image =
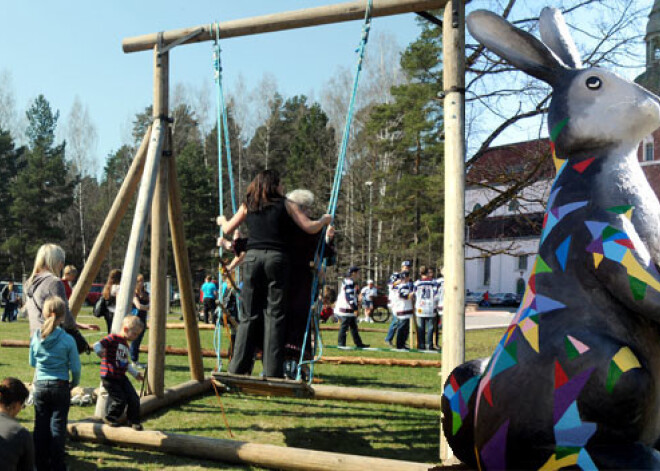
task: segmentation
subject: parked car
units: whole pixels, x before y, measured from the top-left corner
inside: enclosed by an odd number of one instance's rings
[[[468,290],[466,293],[465,300],[466,303],[475,303],[479,304],[483,301],[484,293],[485,292],[472,292]]]
[[[103,287],[104,289],[104,284],[100,283],[93,283],[85,299],[86,303],[91,306],[94,306],[98,300],[102,295]]]
[[[0,306],[4,307],[5,303],[3,299],[2,298],[1,294],[5,289],[7,286],[9,282],[7,281],[0,281]],[[23,295],[23,288],[22,283],[18,283],[14,282],[14,286],[16,289],[21,299],[21,303],[22,305]]]
[[[520,301],[517,294],[508,292],[506,293],[496,293],[490,296],[489,299],[491,305],[498,306],[511,306],[515,307],[519,305]]]

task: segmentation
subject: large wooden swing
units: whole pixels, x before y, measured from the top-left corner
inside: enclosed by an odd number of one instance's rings
[[[198,382],[204,382],[202,355],[193,295],[191,273],[183,230],[180,193],[174,160],[169,113],[169,51],[176,46],[215,39],[212,25],[201,26],[150,34],[123,40],[123,48],[125,53],[153,50],[154,73],[153,123],[148,129],[90,253],[70,300],[71,311],[76,317],[107,253],[118,228],[139,185],[138,198],[125,260],[112,330],[118,332],[125,315],[130,312],[149,215],[151,211],[151,330],[149,343],[148,370],[149,392],[159,398],[164,397],[166,307],[169,294],[166,287],[168,220],[172,243],[188,347],[191,379]],[[443,66],[445,138],[445,201],[454,203],[445,205],[445,234],[444,238],[445,288],[442,358],[443,380],[464,358],[464,151],[464,3],[460,0],[373,0],[372,17],[444,9],[443,32],[444,62]],[[356,20],[365,17],[365,2],[359,1],[219,23],[220,38],[227,38]],[[450,450],[441,442],[441,459],[450,457]],[[103,402],[99,399],[96,415]]]

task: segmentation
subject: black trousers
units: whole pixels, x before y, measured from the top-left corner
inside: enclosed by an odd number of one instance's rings
[[[338,346],[345,346],[346,342],[346,338],[347,330],[351,329],[350,330],[353,340],[354,344],[358,347],[362,347],[363,343],[359,334],[357,324],[357,318],[354,316],[341,316],[341,322],[338,339]]]
[[[120,378],[108,380],[103,378],[102,382],[104,387],[108,393],[107,416],[110,419],[116,421],[122,416],[125,408],[128,422],[132,424],[140,423],[140,418],[139,414],[140,408],[140,401],[139,397],[130,381],[125,375]]]
[[[255,351],[261,340],[263,331],[263,374],[268,377],[283,377],[284,346],[286,323],[285,315],[287,307],[290,271],[290,265],[288,255],[282,252],[273,250],[249,249],[244,260],[244,283],[242,291],[243,299],[234,349],[234,355],[228,369],[231,374],[251,374]]]
[[[213,320],[215,308],[216,308],[216,302],[214,298],[203,298],[204,321],[205,323],[209,323],[209,319]]]

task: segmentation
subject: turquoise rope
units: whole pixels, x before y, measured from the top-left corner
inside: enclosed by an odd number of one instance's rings
[[[301,350],[301,354],[297,372],[297,380],[301,380],[303,364],[310,364],[309,384],[312,384],[315,363],[322,357],[323,349],[323,344],[320,333],[319,322],[319,313],[321,309],[322,303],[318,301],[319,286],[323,288],[323,282],[319,283],[320,273],[326,274],[326,263],[324,259],[325,245],[325,229],[321,236],[315,259],[316,264],[319,268],[315,274],[312,289],[309,312],[306,330]],[[328,212],[334,220],[338,203],[346,158],[346,154],[350,133],[360,74],[371,25],[372,0],[368,0],[365,12],[365,17],[360,44],[357,50],[358,57],[351,96],[347,113],[345,125],[333,182],[333,187],[328,207]],[[313,318],[317,341],[314,346],[314,356],[312,360],[304,361],[305,348]],[[316,314],[313,310],[316,305]],[[318,347],[318,354],[315,353]]]
[[[215,35],[214,50],[213,57],[214,61],[215,81],[217,86],[216,103],[217,112],[218,146],[218,162],[219,208],[220,214],[223,214],[224,208],[224,197],[222,165],[222,155],[223,135],[224,137],[227,160],[228,177],[230,184],[230,189],[232,213],[235,214],[237,210],[236,201],[236,194],[233,175],[233,167],[231,157],[231,150],[228,123],[228,115],[224,97],[222,82],[222,71],[219,23],[214,23]],[[216,328],[214,332],[214,348],[216,352],[216,359],[218,371],[221,371],[222,365],[221,355],[222,335],[222,316],[220,312],[216,324]],[[237,299],[237,307],[240,311],[240,298],[239,293],[236,293]],[[222,259],[223,253],[223,247],[220,245],[219,252],[220,259]],[[218,270],[218,279],[222,281],[222,271]],[[219,294],[218,305],[222,302],[220,289]],[[219,230],[220,237],[223,237],[222,226]],[[241,270],[237,270],[238,278]]]

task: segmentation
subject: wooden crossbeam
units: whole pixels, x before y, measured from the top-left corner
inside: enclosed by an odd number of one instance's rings
[[[222,39],[322,25],[363,19],[365,14],[366,1],[360,0],[354,2],[331,5],[228,21],[219,23],[219,34]],[[129,53],[153,49],[161,38],[164,45],[183,40],[180,44],[188,44],[214,40],[215,32],[213,24],[208,24],[186,28],[161,32],[126,38],[122,42],[123,52]],[[400,14],[426,11],[444,8],[448,0],[373,0],[372,17],[390,16]]]

